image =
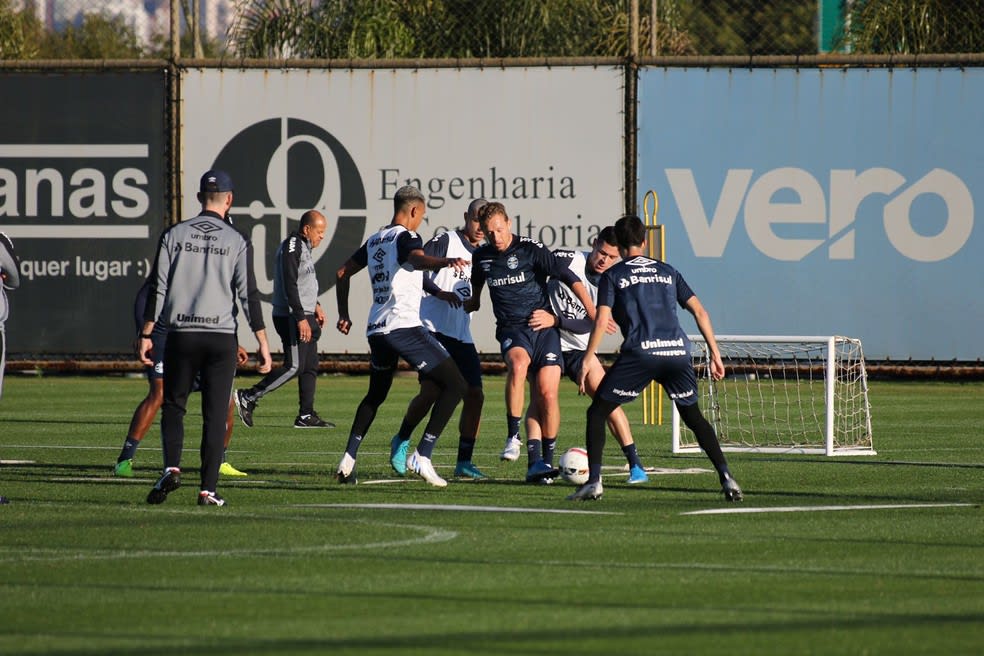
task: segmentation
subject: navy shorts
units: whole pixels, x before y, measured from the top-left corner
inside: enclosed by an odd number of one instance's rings
[[[432,333],[435,338],[443,345],[455,362],[459,370],[469,387],[476,388],[482,388],[482,375],[480,358],[474,343],[467,343],[439,333]]]
[[[499,342],[502,356],[506,360],[506,354],[511,348],[522,347],[529,355],[531,360],[529,368],[529,372],[534,372],[547,366],[559,366],[563,372],[564,366],[558,329],[552,328],[536,331],[527,326],[497,329],[496,337]]]
[[[163,380],[164,370],[164,362],[165,348],[167,333],[165,330],[160,330],[155,327],[151,334],[153,366],[145,367],[145,374],[149,381]]]
[[[570,380],[579,385],[579,378],[584,359],[585,351],[575,350],[563,351],[564,366],[565,372]]]
[[[654,381],[662,385],[670,398],[679,406],[689,406],[698,402],[696,375],[689,355],[669,356],[653,356],[643,351],[631,350],[620,354],[616,361],[608,371],[598,389],[596,396],[604,400],[621,404],[634,400],[645,388],[648,384]]]
[[[427,373],[449,357],[448,351],[423,326],[397,329],[385,334],[379,333],[368,336],[368,341],[370,348],[370,364],[375,370],[395,369],[401,357],[420,373]]]

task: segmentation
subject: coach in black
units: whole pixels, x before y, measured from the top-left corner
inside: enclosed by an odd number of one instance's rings
[[[144,365],[151,365],[151,333],[157,320],[168,329],[164,365],[164,398],[161,420],[164,472],[147,497],[147,503],[160,504],[180,485],[180,464],[183,446],[186,405],[196,374],[200,375],[202,399],[203,431],[201,446],[201,486],[198,505],[224,505],[225,501],[215,492],[222,456],[227,411],[236,369],[237,336],[236,297],[259,344],[258,358],[260,373],[270,371],[271,359],[253,271],[252,248],[248,239],[223,219],[232,205],[233,189],[231,178],[224,171],[210,170],[201,177],[198,199],[203,207],[198,216],[170,227],[161,235],[141,334],[139,356]]]

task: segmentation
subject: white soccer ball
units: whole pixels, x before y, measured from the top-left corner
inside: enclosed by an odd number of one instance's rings
[[[566,481],[575,485],[582,485],[587,482],[589,475],[589,465],[587,452],[584,448],[576,447],[572,447],[563,454],[559,462],[560,475]]]

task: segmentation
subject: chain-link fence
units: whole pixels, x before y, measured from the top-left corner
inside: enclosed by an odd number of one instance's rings
[[[984,4],[979,0],[639,0],[0,0],[0,59],[41,59],[170,57],[172,29],[181,31],[179,54],[184,57],[348,59],[570,57],[648,55],[807,55],[828,52],[877,54],[984,53]]]

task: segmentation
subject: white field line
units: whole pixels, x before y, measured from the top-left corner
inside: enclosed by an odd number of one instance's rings
[[[341,551],[359,551],[367,549],[400,547],[415,545],[447,542],[457,538],[458,532],[435,527],[364,521],[358,523],[423,533],[418,537],[387,541],[344,544],[330,544],[269,548],[202,550],[154,550],[144,549],[136,550],[102,549],[80,550],[41,548],[26,549],[22,547],[0,549],[0,562],[108,560],[126,558],[161,558],[242,557],[256,556],[273,557],[285,557]],[[235,514],[218,512],[176,511],[181,514],[196,514],[204,519],[222,517],[258,517],[277,521],[292,520],[311,521],[310,517],[277,517],[246,514]],[[138,509],[142,512],[167,512],[162,509]]]
[[[932,503],[928,504],[882,504],[860,505],[828,506],[801,506],[779,507],[743,507],[721,508],[684,512],[679,515],[702,515],[735,514],[778,513],[839,511],[864,510],[909,509],[955,507],[973,507],[978,504],[966,503]]]
[[[365,509],[426,510],[475,512],[529,513],[564,514],[613,515],[621,515],[625,513],[615,512],[576,510],[512,507],[486,506],[457,505],[453,504],[427,504],[368,503],[364,504],[297,504],[293,507],[312,508],[342,508]]]

